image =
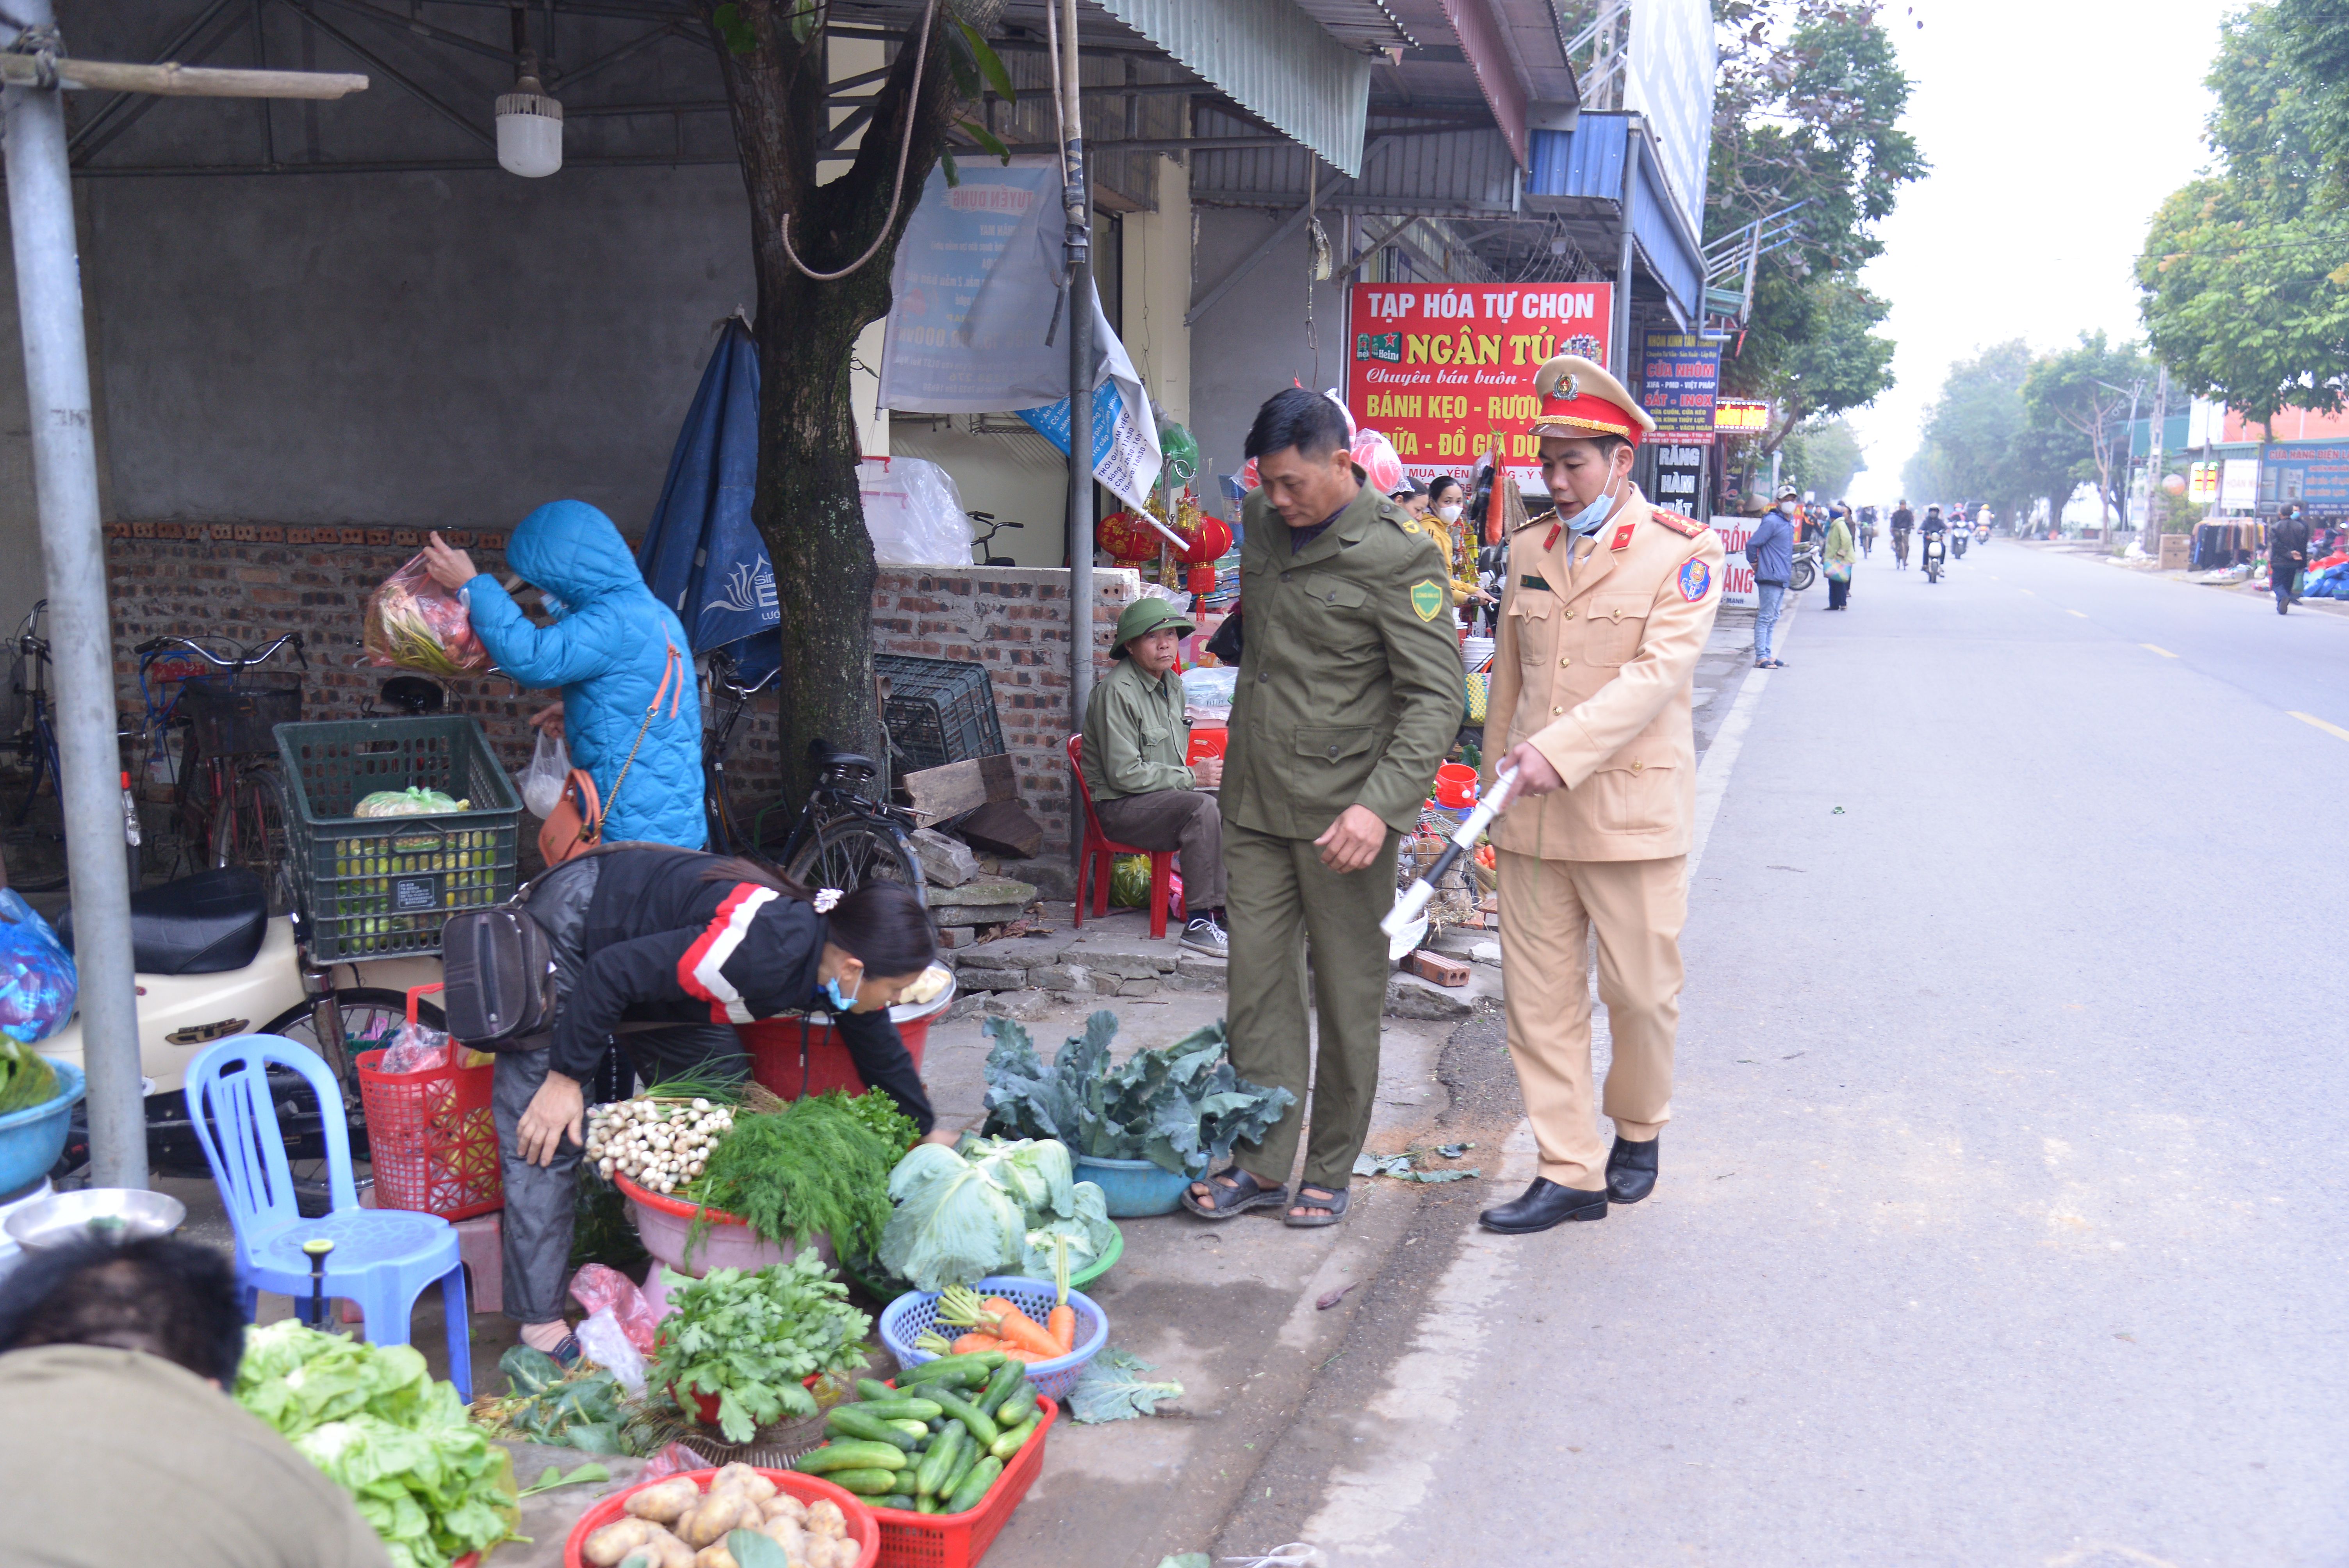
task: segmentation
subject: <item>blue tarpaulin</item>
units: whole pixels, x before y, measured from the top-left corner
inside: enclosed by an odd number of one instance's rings
[[[697,655],[728,648],[749,678],[763,673],[780,658],[780,614],[771,561],[752,521],[751,509],[756,481],[760,386],[757,350],[750,331],[739,316],[725,322],[678,440],[660,499],[637,554],[641,571],[655,595],[677,613]]]

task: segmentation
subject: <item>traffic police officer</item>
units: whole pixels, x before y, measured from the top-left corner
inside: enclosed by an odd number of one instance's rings
[[[1229,1058],[1239,1077],[1298,1097],[1258,1144],[1236,1149],[1233,1166],[1185,1190],[1185,1205],[1206,1220],[1226,1220],[1257,1206],[1284,1204],[1290,1226],[1332,1225],[1346,1213],[1352,1167],[1366,1138],[1377,1085],[1381,1014],[1391,965],[1379,923],[1395,901],[1398,835],[1412,829],[1465,711],[1448,564],[1435,532],[1370,487],[1350,457],[1344,411],[1321,396],[1292,387],[1266,402],[1246,443],[1262,480],[1245,505],[1240,612],[1244,631],[1221,793],[1229,944]],[[1306,1114],[1309,1068],[1311,1133],[1296,1203],[1286,1191]],[[1319,1023],[1317,1055],[1306,1014],[1307,944]]]
[[[1542,473],[1557,510],[1515,534],[1490,692],[1485,757],[1517,770],[1515,795],[1495,828],[1508,1042],[1539,1152],[1538,1176],[1523,1195],[1480,1216],[1494,1231],[1530,1233],[1568,1220],[1604,1219],[1609,1202],[1635,1202],[1653,1190],[1661,1130],[1669,1118],[1695,769],[1691,699],[1693,671],[1720,605],[1723,549],[1712,528],[1651,505],[1629,480],[1635,446],[1655,423],[1617,381],[1588,358],[1561,355],[1542,366],[1535,385]],[[1592,1097],[1591,1008],[1585,954],[1590,931],[1598,933],[1598,992],[1608,1006],[1613,1052],[1604,1096],[1616,1140],[1602,1163]]]

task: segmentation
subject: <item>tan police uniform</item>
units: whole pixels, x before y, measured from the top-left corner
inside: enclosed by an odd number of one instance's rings
[[[1723,547],[1710,527],[1652,506],[1636,491],[1594,535],[1578,535],[1551,517],[1521,527],[1512,538],[1485,738],[1487,778],[1509,748],[1529,740],[1564,778],[1565,789],[1513,801],[1490,833],[1496,850],[1508,1041],[1539,1151],[1540,1177],[1588,1191],[1606,1186],[1607,1152],[1594,1121],[1587,937],[1597,930],[1599,996],[1608,1005],[1613,1053],[1603,1108],[1621,1139],[1647,1142],[1669,1119],[1696,770],[1690,703],[1693,671],[1720,605]],[[1563,356],[1543,367],[1537,435],[1639,437],[1653,423],[1612,377],[1587,360]]]

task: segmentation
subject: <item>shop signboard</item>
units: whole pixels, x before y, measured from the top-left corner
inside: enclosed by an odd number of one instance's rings
[[[1612,285],[1599,283],[1504,285],[1428,284],[1361,284],[1351,289],[1348,405],[1358,424],[1385,433],[1413,478],[1466,474],[1497,431],[1503,438],[1503,464],[1529,493],[1540,494],[1537,440],[1526,431],[1537,410],[1533,379],[1545,358],[1571,352],[1602,364],[1609,362]]]
[[[2193,462],[2189,469],[2188,500],[2194,504],[2208,505],[2214,503],[2218,498],[2220,482],[2220,464],[2213,460]]]
[[[2256,459],[2223,459],[2219,490],[2220,504],[2224,511],[2250,513],[2256,510],[2259,494],[2260,461]]]
[[[1744,554],[1756,520],[1714,515],[1710,524],[1720,539],[1724,554],[1721,577],[1721,604],[1732,606],[1755,607],[1758,603],[1753,568]]]
[[[1656,422],[1655,439],[1669,438],[1683,444],[1710,445],[1713,438],[1721,345],[1695,335],[1652,331],[1644,337],[1640,395],[1643,406]]]
[[[1713,430],[1720,436],[1754,436],[1765,432],[1769,424],[1770,404],[1765,400],[1716,398],[1713,407]]]
[[[2332,518],[2349,513],[2349,442],[2272,444],[2266,450],[2261,485],[2262,511],[2274,511],[2285,504],[2299,502],[2312,515]]]
[[[1697,515],[1703,474],[1709,453],[1708,446],[1689,444],[1680,436],[1668,438],[1660,433],[1650,447],[1655,465],[1651,500],[1660,506],[1692,517]]]
[[[1713,10],[1708,0],[1642,0],[1631,9],[1631,36],[1627,61],[1624,108],[1645,116],[1656,135],[1668,185],[1692,230],[1702,233],[1718,66]]]

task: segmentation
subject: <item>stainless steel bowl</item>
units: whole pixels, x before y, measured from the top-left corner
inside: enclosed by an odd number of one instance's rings
[[[151,1191],[122,1189],[89,1189],[57,1194],[20,1208],[7,1217],[5,1227],[8,1235],[26,1249],[59,1246],[91,1239],[120,1242],[175,1233],[186,1220],[186,1205],[171,1196]]]

